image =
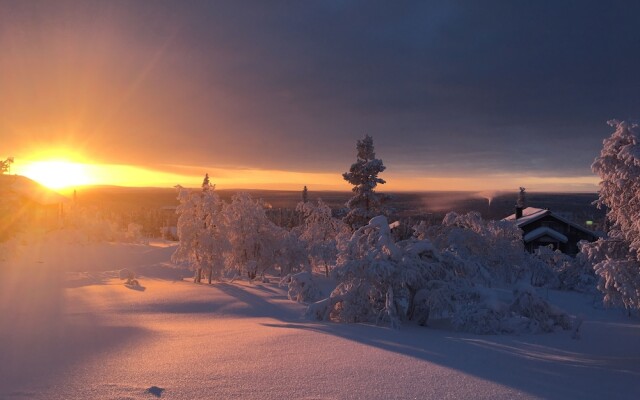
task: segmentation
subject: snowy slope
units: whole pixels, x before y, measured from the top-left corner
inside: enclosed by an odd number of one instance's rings
[[[172,247],[110,244],[80,246],[45,243],[23,252],[20,260],[0,263],[0,399],[144,399],[157,398],[146,390],[154,386],[165,389],[160,398],[281,399],[540,398],[640,398],[640,323],[617,312],[592,307],[592,298],[573,293],[549,292],[551,300],[573,314],[585,314],[581,340],[571,340],[571,332],[521,336],[482,336],[405,325],[399,332],[385,327],[312,322],[301,319],[305,306],[288,301],[285,290],[274,284],[225,283],[207,286],[174,279],[185,273],[168,265]],[[110,271],[125,267],[138,270],[143,291],[126,288]]]

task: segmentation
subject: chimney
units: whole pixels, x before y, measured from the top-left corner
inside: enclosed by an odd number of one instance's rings
[[[523,187],[518,188],[520,189],[516,204],[516,211],[515,215],[516,219],[522,218],[526,202],[526,194],[525,190],[527,190]]]

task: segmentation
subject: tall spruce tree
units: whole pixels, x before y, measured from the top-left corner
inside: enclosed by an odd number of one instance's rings
[[[386,181],[378,177],[379,173],[383,172],[386,168],[383,164],[382,160],[376,158],[372,137],[366,134],[363,139],[357,141],[357,159],[355,163],[351,165],[350,171],[343,174],[344,179],[354,186],[352,190],[355,195],[345,204],[350,210],[343,220],[354,229],[356,229],[367,224],[370,219],[378,215],[382,212],[382,203],[383,197],[374,191],[378,184],[384,184]]]
[[[215,185],[213,185],[210,183],[210,179],[208,173],[206,173],[204,178],[203,180],[202,187],[203,191],[206,191],[211,189],[215,187]]]

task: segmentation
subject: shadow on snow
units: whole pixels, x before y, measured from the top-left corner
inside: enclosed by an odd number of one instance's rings
[[[617,398],[640,399],[640,385],[633,386],[628,383],[640,379],[640,356],[637,345],[626,357],[586,354],[578,349],[584,347],[580,342],[572,339],[570,332],[543,335],[509,336],[481,336],[456,332],[451,332],[413,326],[406,326],[399,330],[363,324],[344,324],[325,322],[303,323],[264,323],[266,327],[300,330],[335,336],[368,346],[443,366],[543,398],[600,398],[603,393],[616,393]],[[640,331],[637,326],[630,324],[628,333],[640,341]],[[607,323],[592,328],[607,331]]]

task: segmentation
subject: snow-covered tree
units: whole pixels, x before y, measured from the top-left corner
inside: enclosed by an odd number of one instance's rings
[[[368,224],[356,230],[341,248],[333,274],[339,284],[328,298],[310,306],[307,314],[315,318],[349,322],[385,322],[395,327],[403,320],[415,320],[422,324],[426,323],[430,308],[430,294],[425,289],[430,281],[438,281],[449,275],[440,262],[434,248],[428,240],[412,240],[394,243],[387,220],[384,216],[373,217]]]
[[[366,224],[372,218],[381,213],[383,197],[374,191],[378,184],[384,184],[385,181],[377,176],[386,169],[381,160],[376,158],[372,136],[366,135],[363,139],[357,141],[357,159],[355,163],[351,165],[350,171],[343,174],[343,178],[354,186],[352,190],[355,194],[346,204],[349,209],[348,213],[343,220],[354,229],[356,229]]]
[[[203,177],[203,182],[201,186],[203,192],[206,192],[210,190],[214,190],[215,189],[215,185],[212,185],[210,181],[210,179],[208,173],[206,173],[204,179]]]
[[[595,263],[594,268],[602,280],[599,287],[605,293],[605,301],[609,304],[622,304],[628,309],[640,309],[640,139],[637,124],[616,120],[608,122],[615,130],[611,136],[603,141],[603,149],[592,165],[592,169],[601,178],[598,203],[598,207],[607,206],[607,218],[611,226],[607,239],[601,239],[590,245],[583,246],[584,250]]]
[[[383,216],[373,218],[370,223],[356,230],[351,237],[341,248],[334,274],[338,284],[329,297],[312,304],[307,308],[307,315],[313,318],[346,322],[388,322],[392,327],[409,320],[424,326],[430,318],[447,319],[457,329],[485,334],[552,331],[557,328],[569,329],[569,320],[567,315],[549,304],[537,294],[533,288],[515,291],[511,304],[498,301],[495,292],[487,287],[494,281],[504,280],[504,269],[512,267],[508,258],[502,260],[507,266],[499,268],[495,265],[501,258],[488,253],[500,252],[506,243],[507,253],[524,254],[519,231],[515,231],[512,225],[485,223],[475,214],[460,216],[451,213],[445,221],[444,240],[453,238],[451,246],[443,246],[441,251],[428,239],[414,238],[394,243],[387,221]],[[508,249],[515,236],[520,242],[520,247]],[[460,245],[462,240],[473,241],[463,249]],[[474,234],[461,235],[465,230]],[[492,273],[501,277],[494,279]]]
[[[202,217],[204,218],[204,223],[203,236],[200,241],[203,248],[204,264],[203,269],[210,285],[213,278],[220,279],[220,277],[225,268],[225,256],[229,249],[230,245],[227,235],[227,227],[225,223],[223,212],[225,205],[214,191],[214,186],[210,185],[203,185],[203,191],[201,198]],[[208,179],[205,183],[208,183]]]
[[[296,211],[302,214],[304,219],[303,225],[298,228],[300,232],[300,239],[306,243],[309,259],[314,267],[321,267],[325,270],[325,275],[328,276],[330,266],[335,264],[338,251],[337,246],[338,238],[342,235],[347,235],[350,231],[347,225],[340,220],[332,217],[332,211],[320,198],[316,204],[309,202],[302,202],[297,205]]]
[[[629,311],[640,308],[640,278],[638,262],[635,256],[635,251],[629,248],[628,243],[620,237],[599,238],[596,242],[581,244],[581,253],[585,255],[590,264],[599,278],[597,287],[604,295],[603,300],[605,305],[623,307]]]
[[[397,264],[401,256],[400,251],[393,241],[387,221],[385,217],[381,216],[372,219],[369,224],[357,229],[339,255],[338,262],[334,272],[338,285],[322,308],[322,315],[318,314],[319,309],[312,312],[324,319],[332,319],[348,322],[374,322],[384,316],[392,319],[392,323],[397,323],[396,312],[392,310],[393,298],[392,278]]]
[[[535,286],[555,287],[561,290],[570,290],[582,292],[595,292],[597,280],[594,272],[592,263],[588,261],[585,253],[579,253],[574,257],[568,255],[558,250],[554,250],[548,246],[541,246],[530,256],[532,272],[538,275],[532,275],[532,283]],[[580,242],[579,246],[584,246],[587,242]],[[538,285],[534,284],[534,280],[538,280]]]
[[[284,276],[302,271],[306,271],[310,270],[309,258],[306,246],[306,242],[302,240],[297,232],[284,229],[280,229],[280,233],[279,244],[276,250],[275,257],[275,264],[280,270],[280,276]]]
[[[224,259],[226,253],[229,249],[225,223],[223,216],[223,203],[214,191],[214,186],[210,185],[207,173],[204,179],[201,192],[192,191],[179,187],[179,193],[178,198],[180,203],[176,211],[179,215],[177,224],[179,244],[171,259],[175,262],[188,262],[194,270],[194,282],[200,282],[203,274],[207,277],[209,283],[220,276],[225,267]]]
[[[200,282],[202,273],[202,257],[199,238],[203,234],[204,222],[199,217],[200,197],[191,191],[177,185],[179,206],[175,209],[178,215],[177,228],[177,233],[179,241],[178,247],[172,256],[172,261],[177,262],[186,262],[194,269],[194,282]]]
[[[231,248],[226,257],[227,268],[237,268],[239,275],[245,271],[250,280],[255,279],[258,274],[262,274],[276,263],[276,257],[282,235],[282,229],[269,220],[266,215],[264,205],[261,201],[253,200],[249,194],[244,191],[233,196],[231,203],[226,206],[223,211]]]
[[[441,225],[432,227],[421,232],[419,238],[428,238],[434,245],[448,259],[450,264],[454,266],[458,275],[463,275],[477,283],[488,285],[499,283],[511,283],[521,277],[525,272],[527,261],[522,238],[522,231],[510,221],[484,221],[479,213],[475,212],[460,215],[451,211],[445,217]]]

